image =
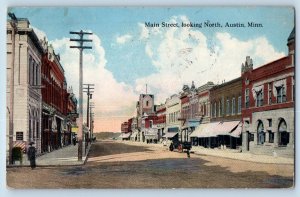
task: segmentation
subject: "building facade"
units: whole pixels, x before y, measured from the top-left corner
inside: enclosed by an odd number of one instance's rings
[[[27,146],[30,142],[34,142],[37,150],[37,154],[41,154],[41,122],[42,104],[41,81],[41,60],[44,52],[35,33],[32,28],[29,27],[29,20],[22,18],[18,18],[15,22],[11,20],[7,20],[7,79],[7,118],[9,121],[10,105],[11,88],[9,85],[12,79],[13,83],[14,99],[12,100],[13,104],[13,146],[17,146],[22,148],[25,152]],[[12,65],[14,68],[14,79],[11,78],[11,73]],[[9,127],[7,127],[7,137],[9,133]],[[7,140],[8,144],[9,140]]]
[[[180,118],[181,114],[181,102],[180,97],[178,94],[174,94],[169,98],[166,99],[166,124],[165,135],[162,137],[166,139],[170,139],[174,138],[178,139],[180,130],[181,132],[181,120],[177,120]]]
[[[154,123],[154,124],[158,131],[158,138],[159,142],[161,140],[163,135],[165,134],[166,128],[166,108],[165,104],[161,104],[156,107],[156,115],[157,117]]]
[[[254,154],[258,154],[275,155],[287,157],[294,157],[295,115],[295,104],[295,78],[294,74],[295,68],[294,60],[295,48],[295,28],[288,38],[288,42],[287,43],[289,52],[287,56],[274,61],[253,70],[253,64],[250,57],[246,58],[245,64],[242,64],[242,110],[243,132],[243,151],[248,151]]]
[[[150,94],[141,94],[138,101],[136,106],[137,112],[137,118],[138,128],[139,132],[137,137],[138,139],[138,141],[145,142],[145,132],[142,130],[145,128],[143,124],[143,119],[145,119],[145,117],[150,116],[155,114],[154,101],[154,95]]]
[[[211,145],[218,147],[223,146],[222,148],[231,148],[235,149],[240,147],[242,145],[241,132],[241,107],[242,81],[241,77],[229,81],[215,86],[211,89],[210,94],[211,115],[210,122],[215,123],[220,122],[214,133],[215,137],[211,143],[216,143]],[[224,132],[217,129],[223,127]]]
[[[56,55],[53,48],[44,38],[41,43],[45,51],[42,57],[42,84],[44,88],[42,90],[42,111],[43,109],[42,118],[42,152],[49,152],[55,149],[57,149],[69,144],[69,139],[71,139],[71,132],[68,128],[67,117],[68,113],[68,109],[69,95],[67,91],[67,86],[66,79],[64,74],[64,70],[60,62],[60,57],[57,53]]]

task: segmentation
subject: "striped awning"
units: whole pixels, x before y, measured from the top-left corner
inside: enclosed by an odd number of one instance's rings
[[[238,123],[240,124],[236,127],[236,129],[231,132],[230,135],[231,136],[237,138],[239,138],[242,132],[242,123]]]
[[[234,131],[240,123],[240,121],[230,121],[226,122],[218,122],[220,123],[216,125],[213,129],[214,134],[217,135],[230,135],[230,133]]]

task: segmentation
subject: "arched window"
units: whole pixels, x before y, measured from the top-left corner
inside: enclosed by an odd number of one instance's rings
[[[258,144],[262,145],[263,143],[264,145],[265,140],[265,136],[263,122],[259,120],[259,122],[257,128],[257,140]]]
[[[279,138],[279,145],[284,146],[286,146],[289,142],[289,133],[287,131],[287,127],[286,123],[284,119],[281,119],[278,126]]]

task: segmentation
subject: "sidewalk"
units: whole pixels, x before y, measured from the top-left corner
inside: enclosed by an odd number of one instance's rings
[[[228,149],[223,150],[219,149],[210,149],[199,147],[193,146],[191,150],[191,153],[193,153],[197,155],[203,155],[220,157],[239,160],[253,162],[259,163],[278,164],[286,164],[293,165],[294,163],[294,158],[277,157],[266,155],[257,155],[249,153],[241,152],[237,152],[236,150]],[[164,146],[161,144],[147,144],[142,142],[124,141],[120,141],[122,142],[130,145],[143,146],[147,146],[158,147],[162,149],[168,149],[168,147]]]
[[[238,152],[230,149],[220,150],[222,149],[210,149],[197,147],[193,147],[191,151],[195,154],[200,155],[206,155],[220,157],[233,159],[259,163],[278,164],[294,164],[294,158],[277,157],[266,155],[261,155],[242,152]]]
[[[77,145],[70,145],[62,148],[45,154],[37,157],[36,160],[36,165],[39,166],[65,166],[82,165],[86,162],[87,156],[90,149],[90,143],[87,147],[86,152],[85,154],[85,147],[83,142],[82,161],[78,161],[78,142]],[[27,159],[26,155],[24,155],[23,164],[21,165],[10,165],[9,167],[29,166],[29,162]]]

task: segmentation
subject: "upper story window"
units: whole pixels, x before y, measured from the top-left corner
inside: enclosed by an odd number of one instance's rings
[[[241,96],[239,96],[238,99],[238,114],[242,113],[241,112]]]
[[[256,106],[258,107],[263,105],[263,91],[261,90],[259,91],[257,91],[256,94]]]
[[[214,106],[214,117],[217,117],[217,105],[215,101]]]
[[[146,101],[146,105],[148,108],[149,104],[149,101]]]
[[[245,108],[249,108],[250,103],[249,94],[249,89],[246,89],[245,92]]]
[[[221,117],[221,109],[222,111],[221,104],[221,100],[219,100],[219,108],[218,106],[219,110],[219,117]]]
[[[295,84],[294,77],[293,75],[292,82],[292,98],[294,102],[295,100]]]
[[[285,87],[283,86],[278,86],[280,87],[276,87],[277,97],[277,103],[281,103],[286,102],[286,94]]]
[[[271,105],[272,103],[272,85],[270,82],[268,85],[268,101],[269,103],[267,104]]]
[[[227,99],[226,106],[226,115],[230,115],[230,103],[229,99]]]
[[[233,97],[232,100],[232,114],[233,116],[236,112],[235,105],[235,97]]]

